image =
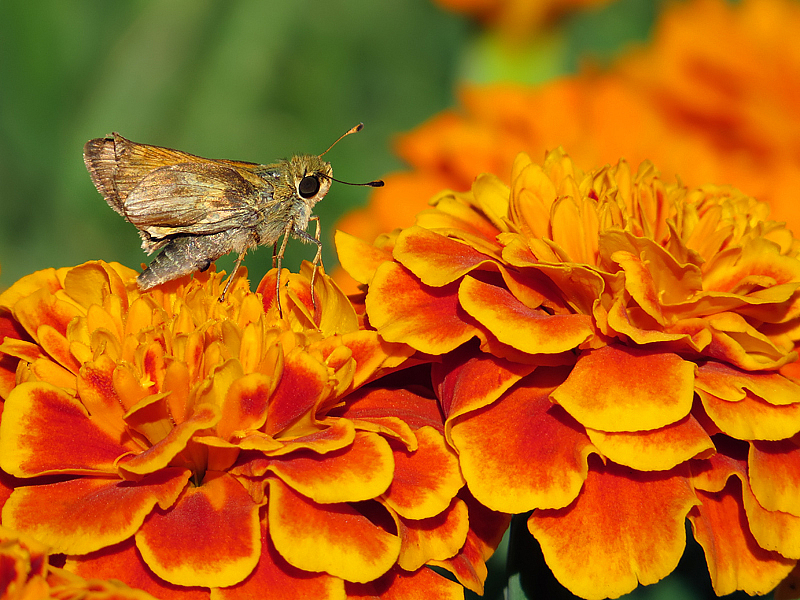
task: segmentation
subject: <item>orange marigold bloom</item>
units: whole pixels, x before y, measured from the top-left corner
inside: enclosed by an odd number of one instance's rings
[[[47,547],[29,536],[0,526],[0,596],[5,600],[42,600],[46,599],[71,600],[155,600],[151,595],[141,590],[132,589],[118,581],[86,580],[60,568],[53,567],[48,563],[49,551]]]
[[[87,578],[119,578],[158,597],[226,598],[285,597],[342,598],[360,593],[359,585],[398,589],[423,589],[439,597],[457,597],[462,588],[424,566],[449,562],[454,573],[465,560],[479,572],[487,555],[473,552],[497,541],[469,529],[469,513],[477,513],[465,491],[455,454],[444,441],[444,423],[435,398],[364,385],[403,363],[412,352],[407,346],[382,340],[376,332],[361,330],[355,308],[326,276],[317,277],[315,312],[310,293],[311,266],[306,263],[300,274],[283,273],[282,319],[274,303],[275,272],[268,274],[254,294],[240,277],[230,289],[224,303],[218,302],[223,276],[210,272],[182,278],[143,294],[134,283],[136,272],[116,264],[92,262],[76,267],[38,272],[21,280],[0,296],[0,366],[4,403],[0,428],[0,466],[4,470],[2,524],[33,536],[67,557],[65,569]]]
[[[346,215],[337,227],[370,242],[383,232],[413,224],[413,215],[425,208],[430,197],[440,189],[468,190],[477,173],[508,174],[519,150],[527,149],[535,158],[561,145],[581,164],[601,165],[624,157],[631,165],[652,159],[667,180],[679,175],[685,184],[696,187],[710,181],[731,184],[771,205],[773,218],[787,221],[794,232],[800,232],[800,217],[795,191],[800,188],[800,75],[800,8],[795,0],[743,0],[734,4],[723,0],[694,0],[669,6],[655,31],[653,45],[628,53],[607,73],[587,72],[533,87],[519,84],[469,85],[461,88],[459,109],[442,112],[400,139],[397,150],[413,171],[385,177],[386,186],[372,193],[369,208]],[[337,274],[337,281],[351,291],[355,287]]]
[[[663,578],[675,568],[684,549],[686,517],[704,550],[716,593],[766,593],[790,572],[800,553],[800,384],[780,371],[798,358],[795,347],[800,334],[800,244],[782,224],[767,220],[768,207],[732,188],[712,186],[693,188],[664,183],[649,162],[633,174],[626,162],[584,173],[559,149],[540,166],[521,153],[514,164],[510,187],[491,174],[478,177],[469,193],[441,192],[411,227],[381,238],[372,247],[340,232],[336,238],[341,262],[354,278],[368,287],[365,303],[368,320],[383,338],[442,358],[433,371],[438,396],[446,416],[445,434],[457,454],[471,494],[488,508],[513,514],[534,510],[527,523],[555,575],[568,589],[585,598],[615,597]]]

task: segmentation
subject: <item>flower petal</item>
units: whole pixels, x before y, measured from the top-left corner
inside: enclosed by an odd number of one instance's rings
[[[432,427],[422,427],[415,432],[419,446],[413,453],[403,449],[394,449],[394,477],[384,497],[386,504],[407,519],[425,519],[437,515],[446,509],[464,483],[458,464],[458,457],[447,445],[441,433]]]
[[[748,393],[745,398],[737,402],[730,402],[698,389],[697,393],[701,399],[706,413],[719,429],[734,438],[745,440],[778,440],[791,437],[800,431],[800,397],[795,404],[776,406],[768,403]]]
[[[371,323],[383,338],[391,342],[404,342],[417,350],[431,354],[441,354],[452,350],[471,338],[478,332],[473,320],[459,307],[455,283],[437,289],[423,284],[397,263],[384,263],[376,271],[366,301],[367,312]]]
[[[693,491],[681,470],[659,473],[637,473],[627,468],[609,464],[590,469],[584,488],[574,503],[565,508],[535,511],[528,520],[528,528],[541,545],[547,563],[558,580],[573,593],[588,599],[616,597],[631,591],[640,583],[646,585],[659,581],[676,567],[685,547],[685,521],[687,513],[697,502]]]
[[[791,571],[795,561],[782,557],[776,552],[765,550],[759,546],[750,531],[742,501],[740,479],[733,477],[722,491],[717,492],[695,491],[701,503],[689,513],[695,538],[704,550],[714,590],[720,596],[741,590],[749,594],[764,594],[771,590]]]
[[[258,562],[261,548],[258,508],[245,489],[232,477],[224,473],[208,471],[201,486],[189,487],[169,511],[156,511],[135,535],[136,545],[148,567],[158,576],[171,583],[187,586],[222,587],[232,585],[242,581],[252,572]]]
[[[176,457],[178,453],[185,449],[191,438],[199,431],[212,427],[219,421],[220,413],[218,406],[210,404],[201,404],[196,406],[190,419],[178,424],[161,440],[143,452],[119,464],[119,472],[135,476],[154,472],[165,467]]]
[[[692,458],[705,458],[714,452],[714,443],[695,417],[689,415],[683,419],[656,430],[641,432],[604,432],[587,428],[588,437],[602,455],[616,463],[630,467],[640,471],[667,471]]]
[[[375,524],[347,504],[320,505],[293,491],[289,487],[277,480],[270,480],[268,508],[270,535],[277,550],[288,562],[305,571],[325,572],[352,582],[365,582],[375,580],[390,569],[398,558],[401,540]]]
[[[542,310],[528,308],[503,288],[488,284],[466,275],[461,282],[458,292],[459,301],[464,310],[492,332],[500,341],[524,352],[553,354],[573,349],[590,338],[594,332],[591,316],[585,315],[552,315]]]
[[[749,482],[755,496],[761,506],[770,511],[781,511],[800,517],[800,449],[792,440],[774,441],[753,441],[750,446],[748,461]]]
[[[380,578],[368,583],[346,583],[347,600],[373,600],[377,598],[384,600],[425,600],[433,598],[437,600],[463,600],[464,596],[463,588],[458,584],[440,575],[430,568],[424,567],[410,574],[398,568],[392,570]]]
[[[393,257],[418,277],[423,284],[435,287],[441,287],[455,281],[476,268],[497,270],[497,262],[466,244],[418,226],[413,226],[401,232],[396,241],[393,251]]]
[[[81,557],[69,557],[64,567],[72,572],[87,578],[108,580],[113,579],[122,581],[133,588],[143,590],[162,600],[209,600],[209,590],[196,587],[183,587],[170,584],[156,577],[146,565],[136,549],[133,537],[123,542]]]
[[[214,589],[214,600],[283,600],[288,599],[345,600],[344,581],[324,573],[312,573],[298,569],[289,564],[276,550],[268,534],[267,527],[267,519],[261,518],[261,539],[262,549],[257,566],[247,579],[233,586]]]
[[[356,502],[375,498],[384,492],[393,481],[394,463],[391,449],[386,441],[377,435],[358,432],[351,446],[342,450],[330,452],[323,455],[310,452],[296,452],[281,460],[272,461],[268,470],[276,474],[288,485],[296,491],[317,503]]]
[[[3,524],[27,532],[48,545],[57,553],[85,554],[127,539],[139,529],[147,516],[157,504],[164,509],[172,505],[186,484],[190,474],[187,469],[170,468],[144,477],[138,482],[124,482],[117,479],[83,478],[54,483],[16,488],[3,508]],[[109,513],[110,505],[115,508]]]
[[[619,346],[606,346],[583,354],[565,382],[553,392],[552,397],[580,422],[590,428],[610,432],[651,430],[676,422],[689,414],[693,402],[695,365],[672,353],[660,353]]]
[[[454,556],[464,545],[469,528],[469,521],[467,507],[461,499],[453,498],[449,506],[445,510],[434,516],[419,520],[398,519],[400,536],[402,544],[398,565],[407,571],[413,571],[420,568],[431,560],[445,560]]]
[[[533,364],[520,364],[490,355],[480,355],[476,357],[465,348],[450,353],[442,358],[442,362],[432,365],[432,377],[446,420],[445,430],[448,440],[452,444],[451,433],[452,425],[460,416],[490,404],[523,377],[529,374],[537,367]]]
[[[586,457],[594,449],[581,427],[568,416],[561,407],[552,404],[548,396],[563,378],[563,374],[542,367],[518,384],[493,404],[470,414],[469,418],[455,423],[452,428],[453,443],[460,456],[461,468],[470,490],[477,500],[492,510],[510,513],[521,513],[537,507],[556,508],[566,506],[578,495],[587,473]]]
[[[306,352],[290,352],[285,357],[282,373],[277,387],[269,402],[267,420],[264,430],[267,434],[275,434],[282,431],[291,424],[295,422],[302,416],[308,417],[312,409],[320,398],[328,382],[328,370],[326,366]]]
[[[113,474],[117,473],[116,460],[132,451],[98,426],[82,404],[59,388],[44,382],[26,382],[17,386],[6,401],[0,426],[0,466],[8,473],[23,477],[52,473],[89,474]]]
[[[339,260],[342,266],[353,279],[362,284],[368,284],[379,265],[392,259],[391,253],[381,249],[341,230],[337,230],[334,235],[335,243]]]

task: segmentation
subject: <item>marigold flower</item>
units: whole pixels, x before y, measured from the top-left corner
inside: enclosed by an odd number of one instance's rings
[[[488,535],[477,538],[469,523],[470,507],[454,452],[444,441],[444,424],[436,399],[365,385],[402,364],[413,351],[362,329],[353,306],[326,276],[316,278],[316,310],[310,294],[311,265],[305,264],[300,274],[283,273],[282,318],[274,303],[275,273],[268,274],[254,294],[239,277],[221,304],[222,276],[212,272],[182,278],[143,294],[134,283],[135,272],[116,264],[92,262],[76,267],[40,272],[22,279],[0,296],[0,330],[6,334],[0,345],[4,404],[0,429],[0,466],[5,471],[2,524],[35,537],[66,557],[66,570],[88,578],[117,578],[159,597],[236,598],[298,597],[337,598],[359,594],[359,586],[425,590],[441,597],[456,597],[461,587],[431,571],[427,564],[468,562],[479,572],[486,557],[472,552]]]
[[[152,596],[141,590],[132,589],[118,581],[85,580],[65,570],[51,566],[48,562],[49,552],[47,547],[29,536],[0,526],[0,597],[9,600],[41,600],[46,599],[73,600],[155,600]]]
[[[795,192],[800,186],[800,40],[794,33],[800,29],[800,8],[795,0],[743,0],[734,4],[721,0],[691,0],[666,7],[655,31],[653,44],[624,54],[606,73],[588,71],[535,86],[516,84],[464,85],[460,91],[460,107],[436,115],[400,139],[396,150],[412,171],[385,176],[386,186],[372,193],[368,208],[347,214],[336,227],[368,241],[395,228],[412,226],[415,214],[426,207],[430,197],[441,189],[467,190],[478,173],[509,174],[517,153],[525,148],[537,159],[552,149],[563,145],[580,164],[600,165],[624,158],[633,165],[652,159],[667,181],[678,175],[690,187],[711,181],[730,184],[771,205],[773,218],[787,222],[792,230],[800,233],[800,218]],[[353,284],[337,272],[336,279],[348,291],[355,291]]]
[[[800,244],[782,224],[767,220],[768,207],[730,187],[704,186],[694,189],[664,182],[649,162],[633,173],[626,162],[583,173],[562,150],[556,150],[539,166],[523,153],[517,157],[508,186],[493,175],[478,176],[470,192],[441,192],[411,227],[381,238],[373,247],[339,232],[337,243],[342,264],[367,290],[365,302],[368,321],[383,338],[441,358],[433,371],[438,396],[446,416],[445,435],[457,454],[471,494],[489,509],[510,513],[533,512],[527,523],[555,576],[570,590],[585,598],[615,597],[663,578],[675,568],[684,549],[686,517],[705,553],[716,593],[766,593],[789,573],[800,555],[800,385],[788,373],[800,332]]]

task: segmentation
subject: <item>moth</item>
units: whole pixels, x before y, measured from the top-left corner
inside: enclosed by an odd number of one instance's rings
[[[239,256],[219,300],[223,300],[247,251],[259,245],[273,245],[273,258],[277,258],[276,297],[280,313],[280,274],[288,237],[294,237],[317,246],[311,284],[312,298],[315,308],[314,282],[322,251],[319,218],[312,214],[313,208],[328,192],[333,181],[348,183],[333,178],[331,164],[321,158],[343,137],[361,130],[364,124],[359,124],[338,138],[326,151],[319,155],[301,154],[266,165],[248,162],[204,158],[173,149],[133,142],[116,133],[88,141],[84,148],[84,161],[94,184],[110,207],[135,226],[142,240],[142,248],[149,254],[161,251],[136,279],[140,289],[146,290],[192,272],[204,271],[221,256],[235,251]],[[316,221],[316,234],[312,237],[306,230],[311,220]],[[380,187],[384,182],[377,180],[362,184],[348,184]],[[283,239],[279,251],[276,244],[282,235]]]

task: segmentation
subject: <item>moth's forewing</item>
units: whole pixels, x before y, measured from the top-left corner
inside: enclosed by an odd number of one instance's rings
[[[138,228],[145,230],[153,237],[158,238],[181,233],[208,234],[234,228],[252,228],[262,216],[263,207],[259,199],[271,195],[272,187],[262,179],[258,179],[259,185],[255,185],[236,169],[216,163],[185,163],[156,169],[149,174],[132,190],[124,203],[127,219]]]
[[[91,140],[84,146],[84,161],[95,185],[113,209],[124,215],[123,204],[128,195],[148,173],[160,167],[187,162],[214,162],[187,153],[175,150],[132,142],[114,132],[108,137]]]

